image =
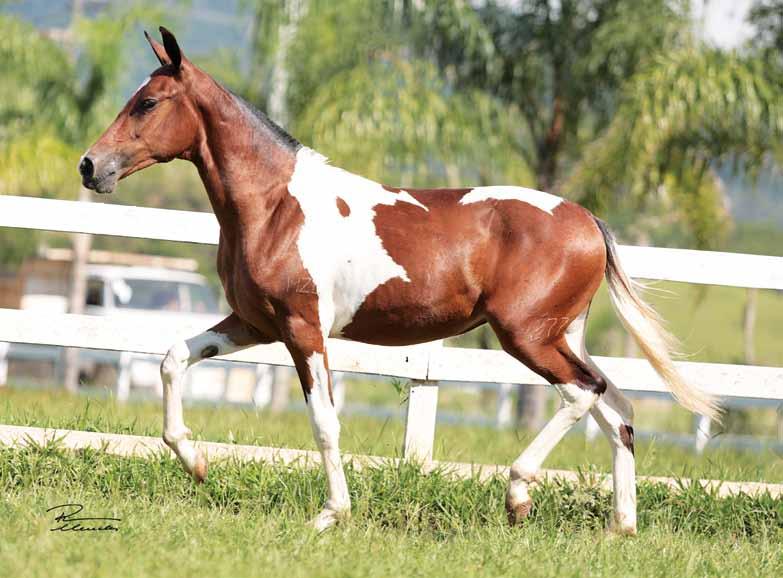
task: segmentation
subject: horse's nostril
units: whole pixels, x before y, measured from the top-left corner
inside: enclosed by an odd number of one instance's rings
[[[81,161],[79,165],[79,171],[80,175],[84,178],[89,178],[93,177],[94,173],[94,165],[90,158],[84,157]]]

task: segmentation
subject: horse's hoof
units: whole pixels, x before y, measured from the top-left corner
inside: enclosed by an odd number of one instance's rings
[[[617,524],[611,524],[606,531],[607,537],[611,538],[618,537],[635,537],[637,534],[637,528],[634,526],[624,526]]]
[[[508,516],[508,521],[510,526],[513,527],[520,525],[529,515],[531,511],[533,502],[529,498],[528,500],[517,504],[512,504],[507,501],[506,505],[506,509]]]
[[[631,515],[615,512],[612,521],[607,529],[607,533],[611,536],[637,536],[636,517],[634,514]]]
[[[350,510],[346,510],[336,511],[331,509],[325,508],[316,517],[309,521],[308,525],[319,534],[350,518]]]
[[[205,455],[202,450],[197,450],[196,462],[192,472],[192,475],[195,481],[200,484],[206,480],[208,471],[208,463]]]

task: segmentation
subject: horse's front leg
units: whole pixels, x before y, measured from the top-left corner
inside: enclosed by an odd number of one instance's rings
[[[161,375],[163,386],[164,424],[163,440],[176,454],[187,472],[200,482],[204,481],[207,474],[207,460],[202,451],[197,449],[190,439],[191,431],[184,423],[182,401],[184,376],[187,368],[203,359],[234,352],[259,343],[266,343],[271,340],[261,338],[258,332],[233,314],[209,330],[194,337],[177,343],[169,349],[161,365]]]
[[[319,332],[313,328],[307,327],[298,331],[296,335],[287,345],[294,361],[302,386],[315,439],[319,449],[328,482],[328,500],[320,514],[311,521],[311,525],[320,532],[334,525],[342,518],[347,518],[350,514],[350,498],[339,449],[339,440],[340,426],[333,400],[331,381],[328,369],[328,361],[324,341]]]

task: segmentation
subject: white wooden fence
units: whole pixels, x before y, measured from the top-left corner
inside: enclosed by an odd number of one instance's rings
[[[437,406],[437,381],[544,384],[544,380],[502,351],[440,347],[429,344],[409,347],[381,347],[330,339],[330,365],[333,370],[393,376],[413,380],[408,403],[404,455],[427,461],[432,457]],[[78,233],[87,233],[208,244],[217,244],[220,228],[213,214],[8,196],[0,196],[0,226]],[[202,331],[207,328],[180,324],[115,319],[65,314],[56,315],[0,308],[0,341],[162,354],[176,341]],[[620,257],[629,275],[638,278],[754,288],[783,290],[783,258],[716,252],[621,246]],[[690,362],[682,362],[677,364],[686,379],[718,396],[783,400],[783,368]],[[641,359],[596,357],[595,361],[622,390],[666,392],[664,385],[646,361]],[[281,344],[254,347],[220,359],[279,365],[292,365],[291,358]]]

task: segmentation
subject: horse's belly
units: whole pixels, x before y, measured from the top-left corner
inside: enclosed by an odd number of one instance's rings
[[[426,342],[462,333],[484,322],[483,311],[478,306],[480,291],[461,283],[458,290],[450,290],[445,284],[438,288],[399,279],[392,279],[369,294],[360,307],[353,314],[350,321],[341,330],[337,336],[352,340],[381,345],[405,345]]]

